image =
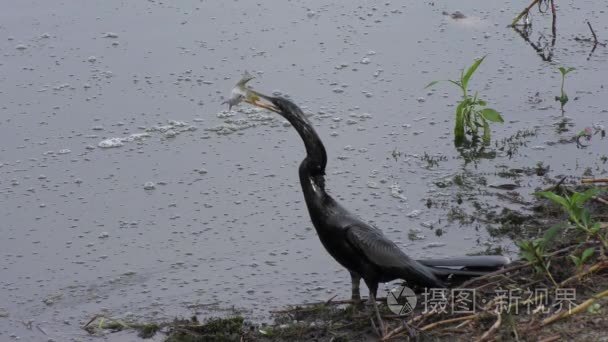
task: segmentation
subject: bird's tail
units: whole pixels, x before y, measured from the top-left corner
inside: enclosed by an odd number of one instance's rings
[[[441,259],[437,259],[417,260],[422,264],[428,267],[435,276],[443,280],[447,280],[451,284],[459,283],[468,279],[480,276],[502,269],[510,263],[510,259],[503,256],[492,255],[488,256],[470,256]]]
[[[418,260],[421,264],[432,267],[448,267],[458,269],[469,269],[492,270],[497,270],[511,263],[511,260],[507,257],[496,255],[481,255],[479,256],[469,256],[457,257],[442,259],[428,259]]]

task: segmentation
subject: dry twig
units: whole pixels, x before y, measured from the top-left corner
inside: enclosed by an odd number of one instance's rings
[[[594,183],[608,183],[608,178],[599,178],[595,179],[589,178],[583,178],[582,180],[581,178],[581,183],[585,184]]]
[[[419,330],[424,331],[432,329],[440,325],[443,325],[451,323],[464,321],[476,318],[478,316],[477,314],[473,314],[473,315],[464,316],[445,320],[436,322],[433,323],[425,326]]]
[[[492,334],[493,334],[498,330],[500,326],[502,321],[500,313],[496,313],[497,318],[495,322],[491,327],[491,328],[484,333],[476,342],[480,342],[488,340]]]
[[[584,311],[590,306],[598,300],[605,297],[608,297],[608,290],[606,290],[597,294],[588,299],[584,302],[578,305],[571,310],[559,312],[543,320],[541,326],[545,326],[550,324],[558,320],[575,315]]]
[[[516,26],[519,20],[523,17],[527,15],[532,7],[541,1],[542,0],[533,0],[531,4],[522,11],[513,21],[511,25],[512,26]]]

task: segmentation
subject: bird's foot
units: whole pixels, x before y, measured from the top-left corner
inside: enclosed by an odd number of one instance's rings
[[[377,320],[378,322],[378,328],[376,328],[373,317],[370,317],[372,325],[377,332],[380,337],[380,338],[384,337],[387,333],[386,327],[380,314],[375,298],[371,297],[370,297],[368,302],[367,304],[372,306],[374,312]]]

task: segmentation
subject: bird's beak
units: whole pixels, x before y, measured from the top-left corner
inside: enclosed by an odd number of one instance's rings
[[[244,101],[257,107],[272,111],[276,113],[280,113],[279,108],[272,102],[271,97],[252,90],[251,89],[247,89]]]

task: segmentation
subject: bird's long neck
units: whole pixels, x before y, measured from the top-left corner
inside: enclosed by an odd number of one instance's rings
[[[327,157],[325,147],[310,122],[301,110],[294,104],[287,100],[281,99],[280,106],[282,110],[282,114],[292,125],[296,130],[302,139],[306,149],[307,155],[300,165],[299,172],[300,180],[301,184],[309,211],[321,210],[324,203],[328,196],[325,190],[325,170],[327,162]]]

